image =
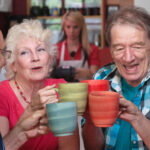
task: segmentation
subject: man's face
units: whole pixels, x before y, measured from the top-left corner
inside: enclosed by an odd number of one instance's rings
[[[140,84],[141,80],[146,76],[147,71],[149,67],[150,51],[150,41],[147,36],[146,32],[140,28],[126,24],[122,25],[118,24],[116,25],[114,25],[111,30],[111,49],[112,57],[120,73],[125,79],[128,83],[129,84],[135,87],[139,84]]]

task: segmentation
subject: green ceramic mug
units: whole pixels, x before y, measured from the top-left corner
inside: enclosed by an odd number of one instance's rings
[[[78,115],[83,115],[84,111],[85,112],[87,104],[88,88],[88,84],[86,83],[62,83],[58,85],[59,101],[62,102],[67,102],[72,101],[76,102],[77,106],[77,109]]]
[[[51,131],[54,135],[55,136],[65,136],[72,135],[75,131],[77,127],[77,112],[76,103],[74,102],[65,102],[61,103],[51,103],[46,105],[46,109],[48,120],[48,124]]]

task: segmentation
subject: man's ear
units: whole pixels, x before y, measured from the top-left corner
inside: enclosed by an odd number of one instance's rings
[[[1,29],[0,31],[0,49],[3,49],[5,46],[5,42]]]

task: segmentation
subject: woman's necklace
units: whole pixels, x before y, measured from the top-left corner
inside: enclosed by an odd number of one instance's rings
[[[29,104],[31,102],[27,100],[20,88],[16,80],[14,80],[15,82],[16,87],[19,93],[25,102]]]
[[[75,47],[68,45],[68,50],[70,54],[70,57],[73,58],[75,57],[76,53],[78,47],[75,46]]]

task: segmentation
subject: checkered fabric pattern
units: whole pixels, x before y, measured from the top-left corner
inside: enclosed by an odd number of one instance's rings
[[[122,94],[121,81],[121,77],[114,63],[112,63],[110,64],[105,66],[99,70],[97,72],[94,76],[93,78],[96,80],[105,79],[110,81],[110,90],[115,91],[121,94]],[[149,69],[146,76],[142,81],[136,97],[134,98],[139,101],[140,101],[140,105],[136,107],[138,107],[142,112],[144,116],[145,115],[150,121],[150,71]],[[113,150],[115,146],[120,127],[120,119],[117,119],[115,123],[112,127],[107,128],[105,132],[106,136],[106,149],[109,150]],[[132,150],[147,150],[147,149],[142,140],[132,126],[131,129],[131,144]]]

